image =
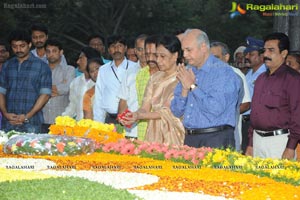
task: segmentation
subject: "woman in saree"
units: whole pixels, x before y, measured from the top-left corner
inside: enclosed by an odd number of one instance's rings
[[[156,46],[156,51],[157,63],[160,70],[154,74],[151,77],[146,88],[142,105],[136,112],[126,114],[125,118],[120,122],[127,126],[139,120],[148,120],[148,125],[145,138],[145,141],[163,143],[171,145],[183,145],[185,131],[180,119],[175,117],[170,110],[170,104],[173,97],[174,90],[178,82],[176,78],[177,72],[177,65],[182,59],[182,53],[180,41],[178,40],[176,36],[159,36]]]

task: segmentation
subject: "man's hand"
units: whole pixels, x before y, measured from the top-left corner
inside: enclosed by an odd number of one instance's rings
[[[126,113],[124,117],[122,119],[121,123],[126,126],[128,126],[134,124],[138,119],[138,113],[136,112],[129,112],[127,113]]]
[[[246,156],[252,156],[253,158],[253,147],[252,146],[248,146],[245,153]]]
[[[178,79],[181,83],[183,87],[183,89],[188,90],[189,90],[191,85],[194,84],[195,84],[195,76],[191,68],[189,69],[185,69],[187,68],[183,65],[185,64],[179,64],[178,67],[178,72],[177,77]]]
[[[122,113],[118,114],[117,120],[123,125],[127,127],[127,128],[131,128],[132,126],[132,124],[127,124],[127,122],[128,122],[125,118],[128,113],[130,117],[132,114],[133,113],[129,110],[127,109]]]
[[[286,148],[283,153],[282,155],[282,159],[287,159],[291,160],[295,158],[295,150],[294,149]]]
[[[19,115],[12,113],[5,113],[7,114],[3,114],[6,119],[8,120],[11,125],[18,125],[22,124],[19,120]]]
[[[55,97],[59,95],[56,85],[52,85],[52,90],[51,97]]]

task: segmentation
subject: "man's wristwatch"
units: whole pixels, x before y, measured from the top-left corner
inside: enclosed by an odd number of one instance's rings
[[[190,91],[193,91],[197,86],[197,84],[192,84],[190,87]]]
[[[29,123],[29,119],[25,116],[24,123]]]

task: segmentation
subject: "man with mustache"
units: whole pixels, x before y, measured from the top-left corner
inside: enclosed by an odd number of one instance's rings
[[[33,55],[39,58],[43,61],[48,64],[48,61],[46,55],[46,50],[45,46],[48,38],[48,29],[44,24],[36,23],[31,26],[31,37],[32,45],[36,48],[30,51],[34,54]],[[64,55],[62,53],[61,58],[61,65],[68,65],[66,59]]]
[[[234,51],[233,58],[234,62],[233,66],[239,69],[242,73],[246,75],[249,69],[245,64],[245,59],[244,50],[247,48],[244,46],[240,46]]]
[[[158,71],[156,60],[156,46],[157,36],[155,35],[148,36],[144,34],[137,36],[135,43],[135,51],[138,58],[138,62],[139,68],[133,73],[127,74],[121,86],[119,94],[120,99],[118,113],[120,114],[124,112],[128,108],[132,112],[137,111],[142,104],[145,89],[149,79],[154,73]],[[147,122],[144,120],[140,120],[137,125],[137,127],[135,123],[131,128],[125,128],[127,137],[137,138],[140,140],[144,140],[145,132],[146,134]],[[120,123],[126,123],[123,119],[119,119]]]
[[[246,151],[246,155],[250,155],[255,157],[293,159],[295,156],[295,149],[300,139],[300,108],[299,104],[300,98],[300,74],[285,64],[285,60],[288,54],[289,48],[289,37],[283,33],[276,32],[266,36],[264,40],[264,62],[268,69],[257,78],[255,85],[254,93],[252,101],[251,113],[250,117],[251,123],[249,130],[249,143]]]
[[[26,30],[14,30],[9,37],[9,41],[13,52],[16,56],[7,61],[3,66],[0,76],[0,108],[3,115],[3,130],[6,131],[14,130],[22,132],[37,133],[41,133],[41,126],[43,122],[43,115],[41,110],[51,96],[52,82],[51,71],[47,64],[34,56],[30,51],[31,43],[30,36]]]
[[[107,63],[111,61],[107,59],[106,60],[104,56],[106,55],[105,39],[102,35],[95,33],[91,35],[90,35],[88,39],[88,46],[93,48],[99,52],[101,56],[102,61],[105,63]]]
[[[246,42],[247,40],[247,45],[245,51],[244,49],[245,59],[245,63],[250,66],[250,69],[246,75],[246,78],[250,94],[250,98],[252,99],[254,88],[255,82],[258,76],[262,73],[266,71],[266,67],[263,62],[263,41],[261,40],[256,39],[252,37],[247,37]],[[250,116],[251,106],[249,110],[244,113],[243,112],[242,121],[242,143],[241,145],[243,153],[245,153],[247,145],[248,145],[248,131],[250,123]]]
[[[101,122],[110,123],[118,123],[116,119],[117,117],[119,100],[118,95],[120,88],[126,73],[134,72],[138,67],[136,63],[126,59],[125,54],[127,49],[125,37],[118,35],[113,35],[107,38],[108,47],[108,51],[114,61],[107,63],[100,68],[97,79],[95,93],[95,98],[93,111],[94,115],[94,120]]]
[[[32,45],[36,48],[31,51],[34,55],[42,60],[46,63],[48,63],[46,55],[46,52],[45,45],[48,38],[48,29],[45,25],[41,24],[33,24],[31,28]]]

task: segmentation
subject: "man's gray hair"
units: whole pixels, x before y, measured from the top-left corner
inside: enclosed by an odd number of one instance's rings
[[[230,51],[227,45],[224,43],[217,41],[213,42],[212,42],[210,46],[211,47],[221,47],[223,57],[224,56],[227,54],[231,55],[230,54]]]
[[[199,29],[196,29],[200,31],[200,32],[197,37],[197,41],[199,46],[203,43],[205,43],[208,48],[210,48],[210,44],[209,39],[206,33],[203,31]],[[196,30],[194,29],[188,29],[184,32],[185,36],[187,34],[193,30]]]

